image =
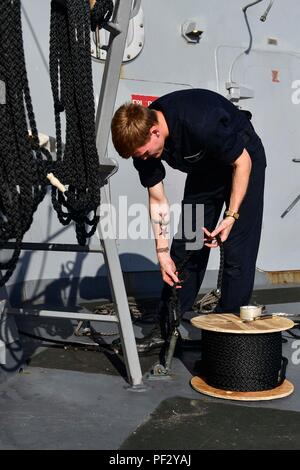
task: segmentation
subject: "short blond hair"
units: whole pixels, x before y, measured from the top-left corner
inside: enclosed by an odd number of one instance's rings
[[[121,157],[128,158],[133,155],[136,150],[147,143],[150,139],[150,130],[153,125],[158,123],[157,116],[155,111],[138,104],[128,102],[121,106],[115,113],[111,123],[112,140],[115,148]]]

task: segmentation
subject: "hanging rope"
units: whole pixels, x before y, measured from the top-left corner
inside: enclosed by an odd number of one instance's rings
[[[88,0],[66,0],[64,7],[59,1],[51,0],[50,48],[50,76],[54,102],[56,132],[57,158],[54,174],[63,185],[65,190],[61,191],[52,185],[52,202],[61,223],[66,226],[73,220],[76,224],[76,234],[79,244],[84,245],[87,238],[92,236],[96,230],[99,218],[96,214],[97,209],[100,203],[100,168],[96,145],[94,100],[90,48],[90,10]],[[66,127],[65,146],[63,151],[61,124],[61,114],[65,110]]]
[[[217,283],[217,289],[210,292],[203,297],[198,304],[195,304],[201,313],[208,313],[213,312],[221,296],[221,289],[224,266],[224,247],[219,234],[216,237],[220,250],[220,264]],[[173,284],[172,290],[168,306],[169,306],[169,324],[171,325],[171,329],[179,326],[182,314],[180,308],[179,291],[176,287],[177,284]],[[185,281],[186,277],[185,269],[187,264],[189,263],[196,251],[187,251],[181,262],[176,265],[178,276],[180,280],[179,284]]]
[[[1,274],[0,285],[4,285],[13,273],[20,254],[22,238],[31,225],[34,213],[45,194],[47,181],[46,176],[51,164],[51,154],[44,148],[40,147],[37,128],[33,111],[28,82],[24,55],[21,16],[21,7],[20,0],[1,0],[0,5],[0,84],[1,90],[0,113],[0,249],[10,240],[15,242],[15,248],[9,260],[0,263]]]
[[[112,0],[96,0],[94,5],[91,9],[91,30],[94,31],[98,28],[100,29],[103,25],[109,21],[112,15],[114,7],[114,4]]]
[[[186,277],[185,270],[186,266],[191,259],[195,252],[196,251],[187,251],[181,262],[176,264],[177,276],[180,282],[176,283],[172,286],[171,294],[168,305],[169,316],[169,320],[167,323],[166,328],[170,328],[170,332],[166,332],[168,337],[173,330],[173,329],[178,327],[180,323],[182,315],[180,305],[179,290],[176,285],[180,285],[185,282]]]
[[[219,235],[218,234],[216,238],[220,249],[220,260],[218,276],[217,283],[217,288],[209,292],[203,296],[200,300],[195,303],[194,307],[201,313],[206,314],[214,312],[217,305],[221,296],[221,290],[222,282],[224,267],[224,247]]]
[[[285,372],[287,364],[287,359],[282,357],[282,349],[281,332],[258,334],[235,334],[215,332],[202,330],[202,355],[201,372],[210,386],[221,389],[241,392],[248,391],[257,391],[270,390],[280,385],[285,380]]]

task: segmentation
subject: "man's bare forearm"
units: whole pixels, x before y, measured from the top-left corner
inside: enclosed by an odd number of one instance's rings
[[[247,191],[252,164],[251,163],[251,159],[247,151],[245,149],[242,154],[236,161],[234,165],[233,175],[232,180],[232,186],[231,191],[229,209],[238,212]]]
[[[163,200],[158,202],[157,200],[150,197],[149,200],[149,212],[153,230],[155,239],[156,247],[157,250],[167,250],[169,244],[170,228],[169,230],[170,222],[170,212],[168,200],[166,198]]]
[[[157,257],[162,275],[163,281],[172,287],[176,282],[176,288],[180,288],[179,279],[176,273],[176,266],[169,253],[169,230],[170,212],[168,200],[165,196],[162,184],[161,184],[152,190],[152,197],[149,193],[149,210],[155,238]]]
[[[170,212],[168,199],[165,194],[163,182],[160,182],[152,187],[148,188],[149,202],[149,212],[155,238],[156,249],[158,253],[158,258],[162,257],[169,256],[168,250],[169,242],[169,236],[170,238],[169,230]]]
[[[204,231],[207,237],[205,245],[209,248],[215,248],[219,245],[212,240],[218,235],[220,236],[222,242],[226,241],[235,222],[236,218],[234,213],[238,213],[241,205],[246,194],[249,182],[250,174],[251,174],[252,162],[247,150],[244,149],[243,153],[237,158],[233,164],[233,173],[229,209],[234,212],[226,215],[226,216],[212,232],[208,231],[205,227]]]

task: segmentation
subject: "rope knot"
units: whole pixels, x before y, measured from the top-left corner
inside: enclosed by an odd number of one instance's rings
[[[108,22],[112,15],[114,7],[113,1],[111,0],[96,0],[95,4],[91,10],[91,31],[95,31],[98,26],[99,30],[102,26]]]

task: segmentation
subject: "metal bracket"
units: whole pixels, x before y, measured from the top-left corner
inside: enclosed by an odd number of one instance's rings
[[[239,84],[235,82],[226,82],[225,86],[229,93],[226,98],[233,102],[238,102],[239,100],[246,99],[254,98],[254,91],[252,88],[242,85]]]
[[[287,208],[281,215],[281,218],[283,218],[290,212],[300,199],[300,193],[292,202]],[[292,161],[296,163],[300,163],[300,159],[297,158],[293,158]]]
[[[300,193],[294,200],[281,215],[281,218],[284,218],[288,213],[289,212],[290,212],[300,199]]]
[[[162,379],[171,378],[171,366],[179,334],[177,327],[173,331],[170,341],[166,357],[165,365],[158,363],[155,364],[147,375],[147,379],[151,380],[156,379]]]
[[[11,344],[18,340],[19,336],[18,331],[14,318],[7,315],[7,311],[6,307],[7,303],[7,300],[2,300],[0,303],[0,364],[6,364],[6,345]]]

